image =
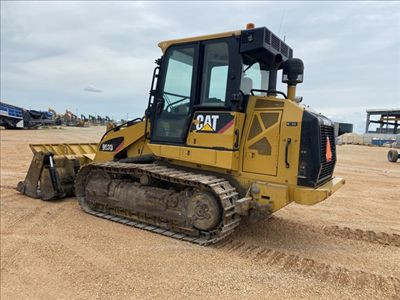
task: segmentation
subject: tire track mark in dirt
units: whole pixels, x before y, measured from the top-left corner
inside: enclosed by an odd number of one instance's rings
[[[19,228],[23,226],[27,226],[31,227],[31,223],[25,223],[28,221],[39,216],[38,214],[43,209],[40,207],[36,207],[26,213],[22,213],[21,215],[15,215],[15,218],[12,220],[8,220],[7,224],[4,224],[2,227],[6,226],[7,228],[12,230],[2,230],[1,233],[3,234],[7,234],[12,233],[18,230]]]
[[[312,278],[321,281],[345,286],[358,289],[364,289],[371,288],[385,296],[393,298],[399,297],[400,293],[400,278],[392,276],[384,276],[366,272],[361,270],[352,270],[344,267],[332,265],[299,255],[287,253],[274,249],[255,245],[230,239],[213,246],[217,249],[228,253],[235,254],[239,257],[246,259],[258,264],[261,263],[266,266],[275,267],[288,272],[293,272],[302,276]]]
[[[18,257],[20,256],[21,250],[27,246],[32,238],[43,237],[43,235],[47,235],[48,228],[57,217],[61,215],[63,208],[59,206],[54,210],[50,212],[47,207],[36,207],[21,215],[16,216],[16,218],[7,222],[7,224],[2,224],[1,229],[1,234],[3,238],[1,243],[2,245],[2,255],[4,259],[1,260],[1,271],[5,271],[16,263]],[[11,238],[14,243],[9,243]],[[8,239],[5,239],[6,235]]]
[[[5,204],[5,199],[8,198],[7,201],[8,202],[9,200],[12,201],[14,200],[13,197],[19,193],[15,190],[3,188],[1,190],[0,188],[1,201],[0,203],[3,204]]]
[[[327,226],[322,228],[324,234],[328,236],[333,236],[343,238],[356,240],[369,242],[371,243],[375,243],[383,245],[387,245],[396,247],[400,247],[400,235],[393,233],[392,234],[383,232],[376,232],[372,230],[367,230],[367,231],[359,229],[354,229],[347,227],[331,226]]]
[[[20,209],[7,217],[7,222],[2,221],[1,232],[2,235],[7,235],[17,233],[22,234],[27,233],[29,234],[42,233],[46,231],[46,227],[56,222],[56,219],[60,217],[65,213],[69,213],[69,209],[66,205],[66,200],[59,202],[55,202],[47,203],[41,200],[28,198],[32,202],[27,206]]]
[[[396,247],[400,247],[400,235],[394,233],[378,232],[372,230],[352,229],[354,228],[335,226],[314,226],[284,219],[273,215],[270,219],[271,225],[275,225],[279,226],[284,224],[291,226],[297,230],[313,232],[317,233],[321,233],[327,236],[337,237],[345,239],[361,241],[383,245],[387,245]]]
[[[1,184],[0,183],[0,188],[7,189],[16,190],[16,186]]]
[[[111,297],[113,291],[108,291],[103,287],[105,280],[114,279],[115,273],[112,268],[106,268],[95,261],[88,260],[81,256],[77,249],[71,249],[62,244],[56,239],[51,239],[45,244],[41,242],[40,238],[30,237],[29,243],[25,244],[25,248],[18,250],[19,254],[17,257],[25,257],[27,252],[31,252],[34,258],[26,269],[22,262],[15,258],[15,255],[10,256],[11,261],[7,261],[6,265],[2,266],[2,272],[6,271],[14,273],[17,269],[19,275],[26,281],[25,285],[29,288],[35,290],[40,290],[45,296],[45,298],[53,298],[53,299],[74,297],[73,290],[73,286],[84,284],[87,290],[92,290],[92,292],[83,296],[83,298],[93,297],[98,298],[107,298]],[[99,280],[85,283],[86,269],[91,269],[91,275]],[[65,256],[73,259],[65,260]],[[55,276],[47,277],[49,273]],[[8,252],[13,250],[11,247]],[[44,277],[48,280],[43,281]]]
[[[20,238],[16,237],[18,238],[14,239],[14,243],[12,245],[7,239],[6,243],[3,238],[1,242],[2,254],[3,257],[0,263],[0,268],[1,272],[3,272],[9,269],[17,263],[20,256],[20,254],[24,248],[25,244],[26,246],[26,241],[24,241]]]
[[[106,253],[102,253],[100,249],[83,243],[72,242],[68,239],[62,239],[53,235],[48,238],[48,242],[45,246],[37,239],[33,244],[38,260],[46,262],[45,268],[51,269],[55,269],[60,281],[66,282],[61,285],[71,288],[83,283],[87,291],[93,290],[83,298],[91,297],[100,298],[112,298],[115,291],[106,287],[108,284],[117,285],[120,293],[127,295],[132,292],[130,285],[123,285],[117,284],[124,280],[130,273],[119,272],[115,269],[112,257]],[[97,279],[96,281],[87,281],[87,276],[86,271],[90,269],[91,275]],[[73,258],[66,260],[65,257]]]

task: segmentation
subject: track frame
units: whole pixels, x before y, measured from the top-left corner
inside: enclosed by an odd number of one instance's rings
[[[160,234],[177,239],[186,241],[201,245],[215,244],[230,235],[239,224],[241,220],[240,216],[235,213],[235,205],[239,198],[239,194],[235,188],[225,179],[212,175],[207,175],[180,169],[177,167],[165,166],[157,162],[150,164],[143,164],[112,162],[105,162],[103,163],[94,163],[88,164],[81,168],[76,178],[75,185],[75,190],[77,198],[81,207],[86,213],[105,219]],[[112,211],[108,210],[106,211],[93,206],[86,200],[85,193],[85,187],[87,178],[91,172],[96,170],[100,170],[107,173],[112,174],[130,175],[135,177],[146,175],[152,178],[196,189],[205,189],[210,191],[218,198],[222,208],[222,219],[217,228],[211,231],[203,231],[199,230],[195,233],[187,230],[181,230],[169,224],[162,226],[156,223],[149,223],[149,219],[145,217],[141,217],[137,215],[128,217],[128,216],[118,213],[118,209]]]

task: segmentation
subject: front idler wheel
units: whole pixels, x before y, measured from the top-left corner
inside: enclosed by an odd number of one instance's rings
[[[192,223],[197,229],[206,231],[214,229],[221,221],[222,214],[222,210],[217,198],[213,194],[206,192],[200,192],[195,194],[189,199],[188,208],[188,216]]]

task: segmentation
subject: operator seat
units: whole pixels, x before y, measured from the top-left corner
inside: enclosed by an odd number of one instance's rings
[[[253,82],[251,78],[247,77],[243,77],[241,83],[240,90],[246,95],[250,95],[251,91],[253,88]]]

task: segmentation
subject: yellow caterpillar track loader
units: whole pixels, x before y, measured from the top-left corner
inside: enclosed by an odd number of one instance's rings
[[[303,62],[293,57],[293,50],[264,26],[256,28],[250,24],[245,30],[160,42],[163,57],[156,60],[147,108],[143,117],[112,128],[106,132],[98,145],[78,144],[30,145],[35,154],[25,181],[19,183],[18,190],[32,197],[50,200],[75,194],[82,209],[89,214],[168,236],[204,245],[217,242],[232,233],[243,217],[263,218],[292,202],[309,205],[323,201],[344,184],[343,178],[333,178],[336,156],[333,122],[322,115],[311,111],[300,104],[302,98],[296,97],[296,85],[303,80]],[[287,93],[276,90],[278,72],[282,72],[282,81],[287,84]]]

